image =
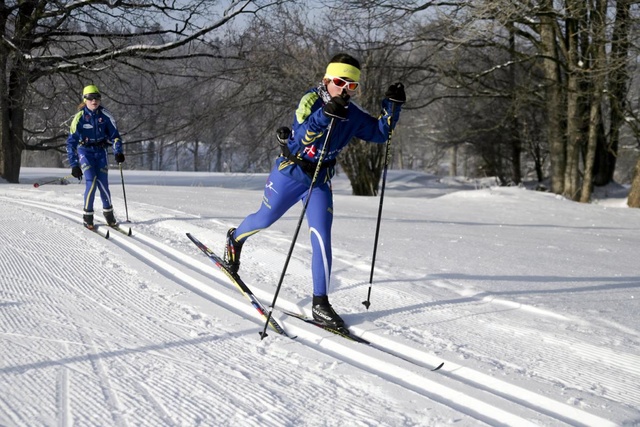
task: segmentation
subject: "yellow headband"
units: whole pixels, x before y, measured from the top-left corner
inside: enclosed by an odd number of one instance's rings
[[[327,67],[325,74],[325,76],[348,78],[358,83],[360,76],[360,70],[357,68],[351,65],[343,63],[330,63]]]

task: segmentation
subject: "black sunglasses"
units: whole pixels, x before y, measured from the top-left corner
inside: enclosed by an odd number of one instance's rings
[[[97,100],[101,100],[101,95],[88,95],[84,97],[85,99],[90,101]]]

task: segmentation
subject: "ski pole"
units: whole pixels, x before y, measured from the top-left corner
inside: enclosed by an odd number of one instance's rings
[[[126,196],[124,179],[123,174],[122,163],[119,163],[119,167],[121,176],[121,179],[123,191],[124,200],[126,216],[126,221],[124,222],[129,222],[128,213],[127,203]]]
[[[310,200],[313,188],[319,174],[324,157],[328,147],[332,131],[333,131],[335,118],[332,117],[328,128],[327,133],[312,179],[299,219],[283,268],[266,321],[262,332],[260,333],[261,339],[264,339],[267,335],[266,331],[270,321],[275,304],[285,276],[289,261],[290,261],[301,226]]]
[[[63,181],[67,179],[74,177],[72,176],[74,175],[70,174],[69,175],[49,181],[42,183],[37,183],[37,182],[32,185],[36,188],[37,188],[41,186],[57,182]]]
[[[383,177],[380,196],[380,200],[375,234],[371,268],[367,298],[367,300],[362,302],[365,306],[367,310],[369,309],[372,286],[377,249],[380,227],[386,181],[388,167],[390,155],[390,149],[393,130],[393,119],[395,111],[396,103],[393,101],[392,106],[390,122],[390,129],[388,139],[386,145],[385,159],[383,173]]]

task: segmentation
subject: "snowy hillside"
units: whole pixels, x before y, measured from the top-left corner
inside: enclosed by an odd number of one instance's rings
[[[589,426],[640,425],[640,274],[638,259],[640,243],[640,210],[625,208],[622,199],[586,205],[573,203],[555,195],[516,188],[503,188],[390,170],[369,310],[362,305],[367,295],[379,198],[353,197],[344,176],[335,179],[334,264],[330,301],[356,334],[372,342],[370,346],[351,342],[273,310],[273,315],[295,340],[274,333],[260,340],[263,322],[246,299],[185,236],[188,231],[220,253],[226,231],[258,208],[266,175],[125,171],[127,206],[133,237],[112,231],[108,240],[81,227],[82,184],[32,186],[68,174],[66,169],[23,169],[19,185],[0,183],[0,426],[476,426],[480,425],[539,426]],[[271,302],[301,209],[295,206],[279,223],[251,238],[245,246],[240,274],[265,306]],[[303,226],[276,307],[310,314],[310,244]],[[127,217],[118,170],[110,174],[116,216],[123,222]]]

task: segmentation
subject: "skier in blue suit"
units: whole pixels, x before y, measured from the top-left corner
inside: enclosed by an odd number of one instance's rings
[[[83,88],[83,101],[71,122],[69,135],[67,139],[67,152],[69,163],[72,169],[72,175],[80,180],[84,175],[86,183],[83,218],[84,225],[90,229],[94,228],[93,209],[96,190],[99,189],[103,207],[103,214],[108,224],[113,226],[117,225],[113,210],[108,181],[108,171],[107,148],[112,144],[116,162],[121,163],[125,161],[121,138],[117,128],[115,119],[109,111],[100,105],[101,97],[99,89],[94,85],[89,85]]]
[[[315,320],[333,327],[342,327],[345,323],[329,304],[328,293],[332,265],[331,232],[333,217],[333,201],[331,183],[338,154],[354,137],[376,143],[385,143],[390,135],[391,111],[394,111],[393,124],[397,123],[402,105],[406,100],[403,84],[399,83],[390,86],[385,95],[379,117],[372,116],[355,103],[349,101],[359,86],[360,66],[358,61],[350,55],[342,53],[333,57],[328,65],[323,79],[318,86],[308,90],[299,102],[293,121],[292,131],[283,143],[283,154],[278,157],[265,185],[262,203],[258,211],[246,217],[237,228],[228,230],[225,251],[225,259],[233,271],[238,272],[242,246],[249,237],[270,226],[298,201],[304,201],[308,193],[329,126],[333,118],[334,125],[306,211],[306,216],[310,231],[312,251],[312,268],[313,290],[312,314]],[[396,108],[392,110],[392,103],[396,103]]]

